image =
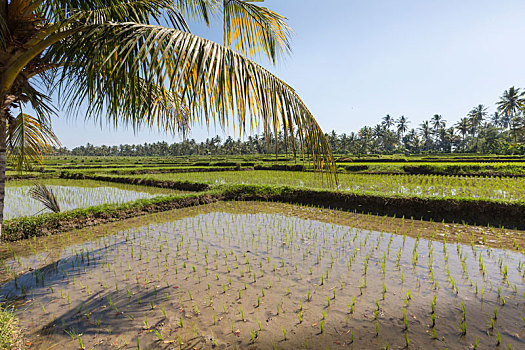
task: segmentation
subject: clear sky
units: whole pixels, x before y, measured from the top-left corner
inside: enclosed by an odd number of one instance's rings
[[[297,90],[325,131],[335,130],[339,133],[355,131],[365,125],[375,126],[386,113],[397,118],[404,114],[411,122],[410,127],[417,127],[419,123],[437,113],[443,115],[450,126],[477,104],[489,106],[489,114],[495,111],[494,103],[509,86],[525,87],[525,0],[266,0],[265,6],[287,17],[295,33],[292,43],[292,54],[275,67],[264,65]],[[132,130],[104,128],[82,119],[72,120],[60,112],[60,117],[55,119],[53,128],[65,147],[71,148],[89,142],[96,145],[107,144],[154,142],[164,140],[170,143],[181,139],[157,132],[145,131],[134,134]],[[208,30],[197,24],[191,24],[192,32],[222,42],[220,23]],[[224,132],[212,128],[208,131],[195,128],[190,136],[199,141],[216,135],[225,136]]]

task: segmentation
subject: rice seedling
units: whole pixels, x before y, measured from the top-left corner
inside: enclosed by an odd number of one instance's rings
[[[72,338],[72,339],[77,340],[79,345],[79,349],[85,349],[82,338],[81,338],[80,334],[77,334],[73,329],[69,331],[67,330],[64,331]]]

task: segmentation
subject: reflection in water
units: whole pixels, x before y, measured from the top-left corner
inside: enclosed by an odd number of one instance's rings
[[[122,203],[132,201],[139,199],[147,199],[163,194],[161,193],[154,193],[138,186],[112,186],[102,183],[96,183],[92,184],[88,187],[83,185],[83,181],[67,181],[64,185],[50,184],[46,186],[55,194],[62,211],[104,204],[109,204]],[[18,186],[16,185],[6,186],[5,197],[4,219],[9,219],[24,216],[30,216],[50,212],[43,204],[31,198],[28,193],[31,187],[28,185]]]

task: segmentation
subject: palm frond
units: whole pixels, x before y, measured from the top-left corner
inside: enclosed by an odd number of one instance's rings
[[[63,62],[62,72],[56,88],[64,94],[60,96],[74,114],[85,101],[89,101],[87,115],[94,118],[103,115],[115,125],[121,122],[125,124],[140,125],[160,110],[152,108],[160,94],[154,93],[159,86],[165,86],[161,91],[169,91],[180,99],[181,104],[188,107],[190,125],[197,123],[208,125],[212,117],[222,126],[235,125],[242,134],[249,124],[254,129],[260,121],[265,131],[272,131],[276,136],[280,129],[287,141],[297,133],[303,149],[312,153],[315,167],[333,172],[335,167],[328,143],[323,132],[306,106],[291,87],[259,65],[228,48],[193,34],[166,27],[133,23],[105,23],[100,25],[86,27],[81,34],[52,47],[53,62]],[[139,95],[137,86],[146,83],[139,90],[147,92]],[[170,103],[166,97],[164,104]]]
[[[52,211],[56,213],[60,212],[60,207],[55,195],[52,190],[45,185],[37,183],[36,185],[29,190],[29,194],[31,198],[40,202],[47,208]]]
[[[195,20],[203,20],[208,26],[210,23],[210,21],[213,16],[216,15],[219,5],[219,0],[176,0],[177,6],[182,13]]]
[[[47,123],[24,113],[20,113],[16,118],[9,118],[8,123],[8,130],[6,143],[8,160],[19,172],[30,169],[33,163],[42,163],[44,155],[53,149],[52,147],[60,145],[59,141]]]
[[[236,50],[242,54],[251,57],[260,57],[262,49],[264,55],[274,63],[279,56],[290,51],[290,44],[289,40],[292,33],[291,29],[286,23],[286,19],[282,16],[264,7],[253,4],[253,0],[224,0],[224,35],[226,47],[233,41]]]
[[[9,30],[7,18],[7,11],[4,10],[6,9],[0,9],[0,48],[4,48],[7,47],[7,44],[9,36]]]
[[[180,97],[176,95],[171,91],[167,90],[164,85],[158,85],[148,84],[144,79],[138,78],[137,83],[133,88],[135,91],[131,94],[122,94],[122,104],[139,104],[143,113],[142,117],[131,119],[128,123],[132,125],[133,129],[137,131],[144,127],[150,128],[155,127],[160,130],[166,131],[174,135],[178,133],[184,136],[188,133],[191,127],[188,108],[184,104]]]
[[[25,82],[25,84],[20,86],[20,97],[21,101],[25,103],[29,102],[36,116],[36,119],[43,123],[49,124],[52,116],[56,115],[56,109],[53,105],[50,97],[40,92],[32,86],[29,82]]]
[[[44,17],[53,19],[53,23],[69,25],[79,22],[85,24],[100,24],[106,22],[127,22],[148,23],[152,21],[159,23],[163,20],[167,21],[169,25],[182,30],[187,30],[188,28],[184,18],[173,0],[47,0],[42,3],[40,11]]]

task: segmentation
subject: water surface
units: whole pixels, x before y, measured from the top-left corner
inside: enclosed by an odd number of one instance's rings
[[[174,348],[182,341],[182,348],[306,348],[352,348],[356,349],[403,348],[408,338],[411,349],[470,349],[477,340],[481,349],[497,348],[499,333],[502,348],[511,344],[513,349],[523,348],[524,287],[522,281],[524,258],[520,252],[459,242],[485,234],[496,243],[508,232],[470,226],[432,224],[424,225],[412,221],[276,204],[232,202],[185,209],[134,221],[132,225],[113,224],[96,233],[94,228],[74,233],[85,238],[85,243],[63,242],[62,248],[50,247],[34,254],[4,261],[4,269],[19,276],[0,288],[0,294],[17,305],[16,312],[31,341],[39,348],[79,349],[79,337],[86,348],[142,348]],[[441,235],[452,230],[459,243],[445,242]],[[362,222],[376,223],[377,230],[363,228]],[[432,304],[435,296],[435,324],[433,328]],[[466,325],[466,334],[462,334],[462,325]]]
[[[141,186],[116,184],[87,180],[74,180],[55,179],[42,181],[55,195],[62,211],[99,205],[102,204],[112,204],[129,202],[139,199],[148,199],[156,196],[177,193],[176,191]],[[34,182],[28,181],[11,181],[6,184],[4,215],[4,219],[9,219],[24,216],[31,216],[51,212],[41,203],[33,199],[29,196],[29,190],[34,186]]]

